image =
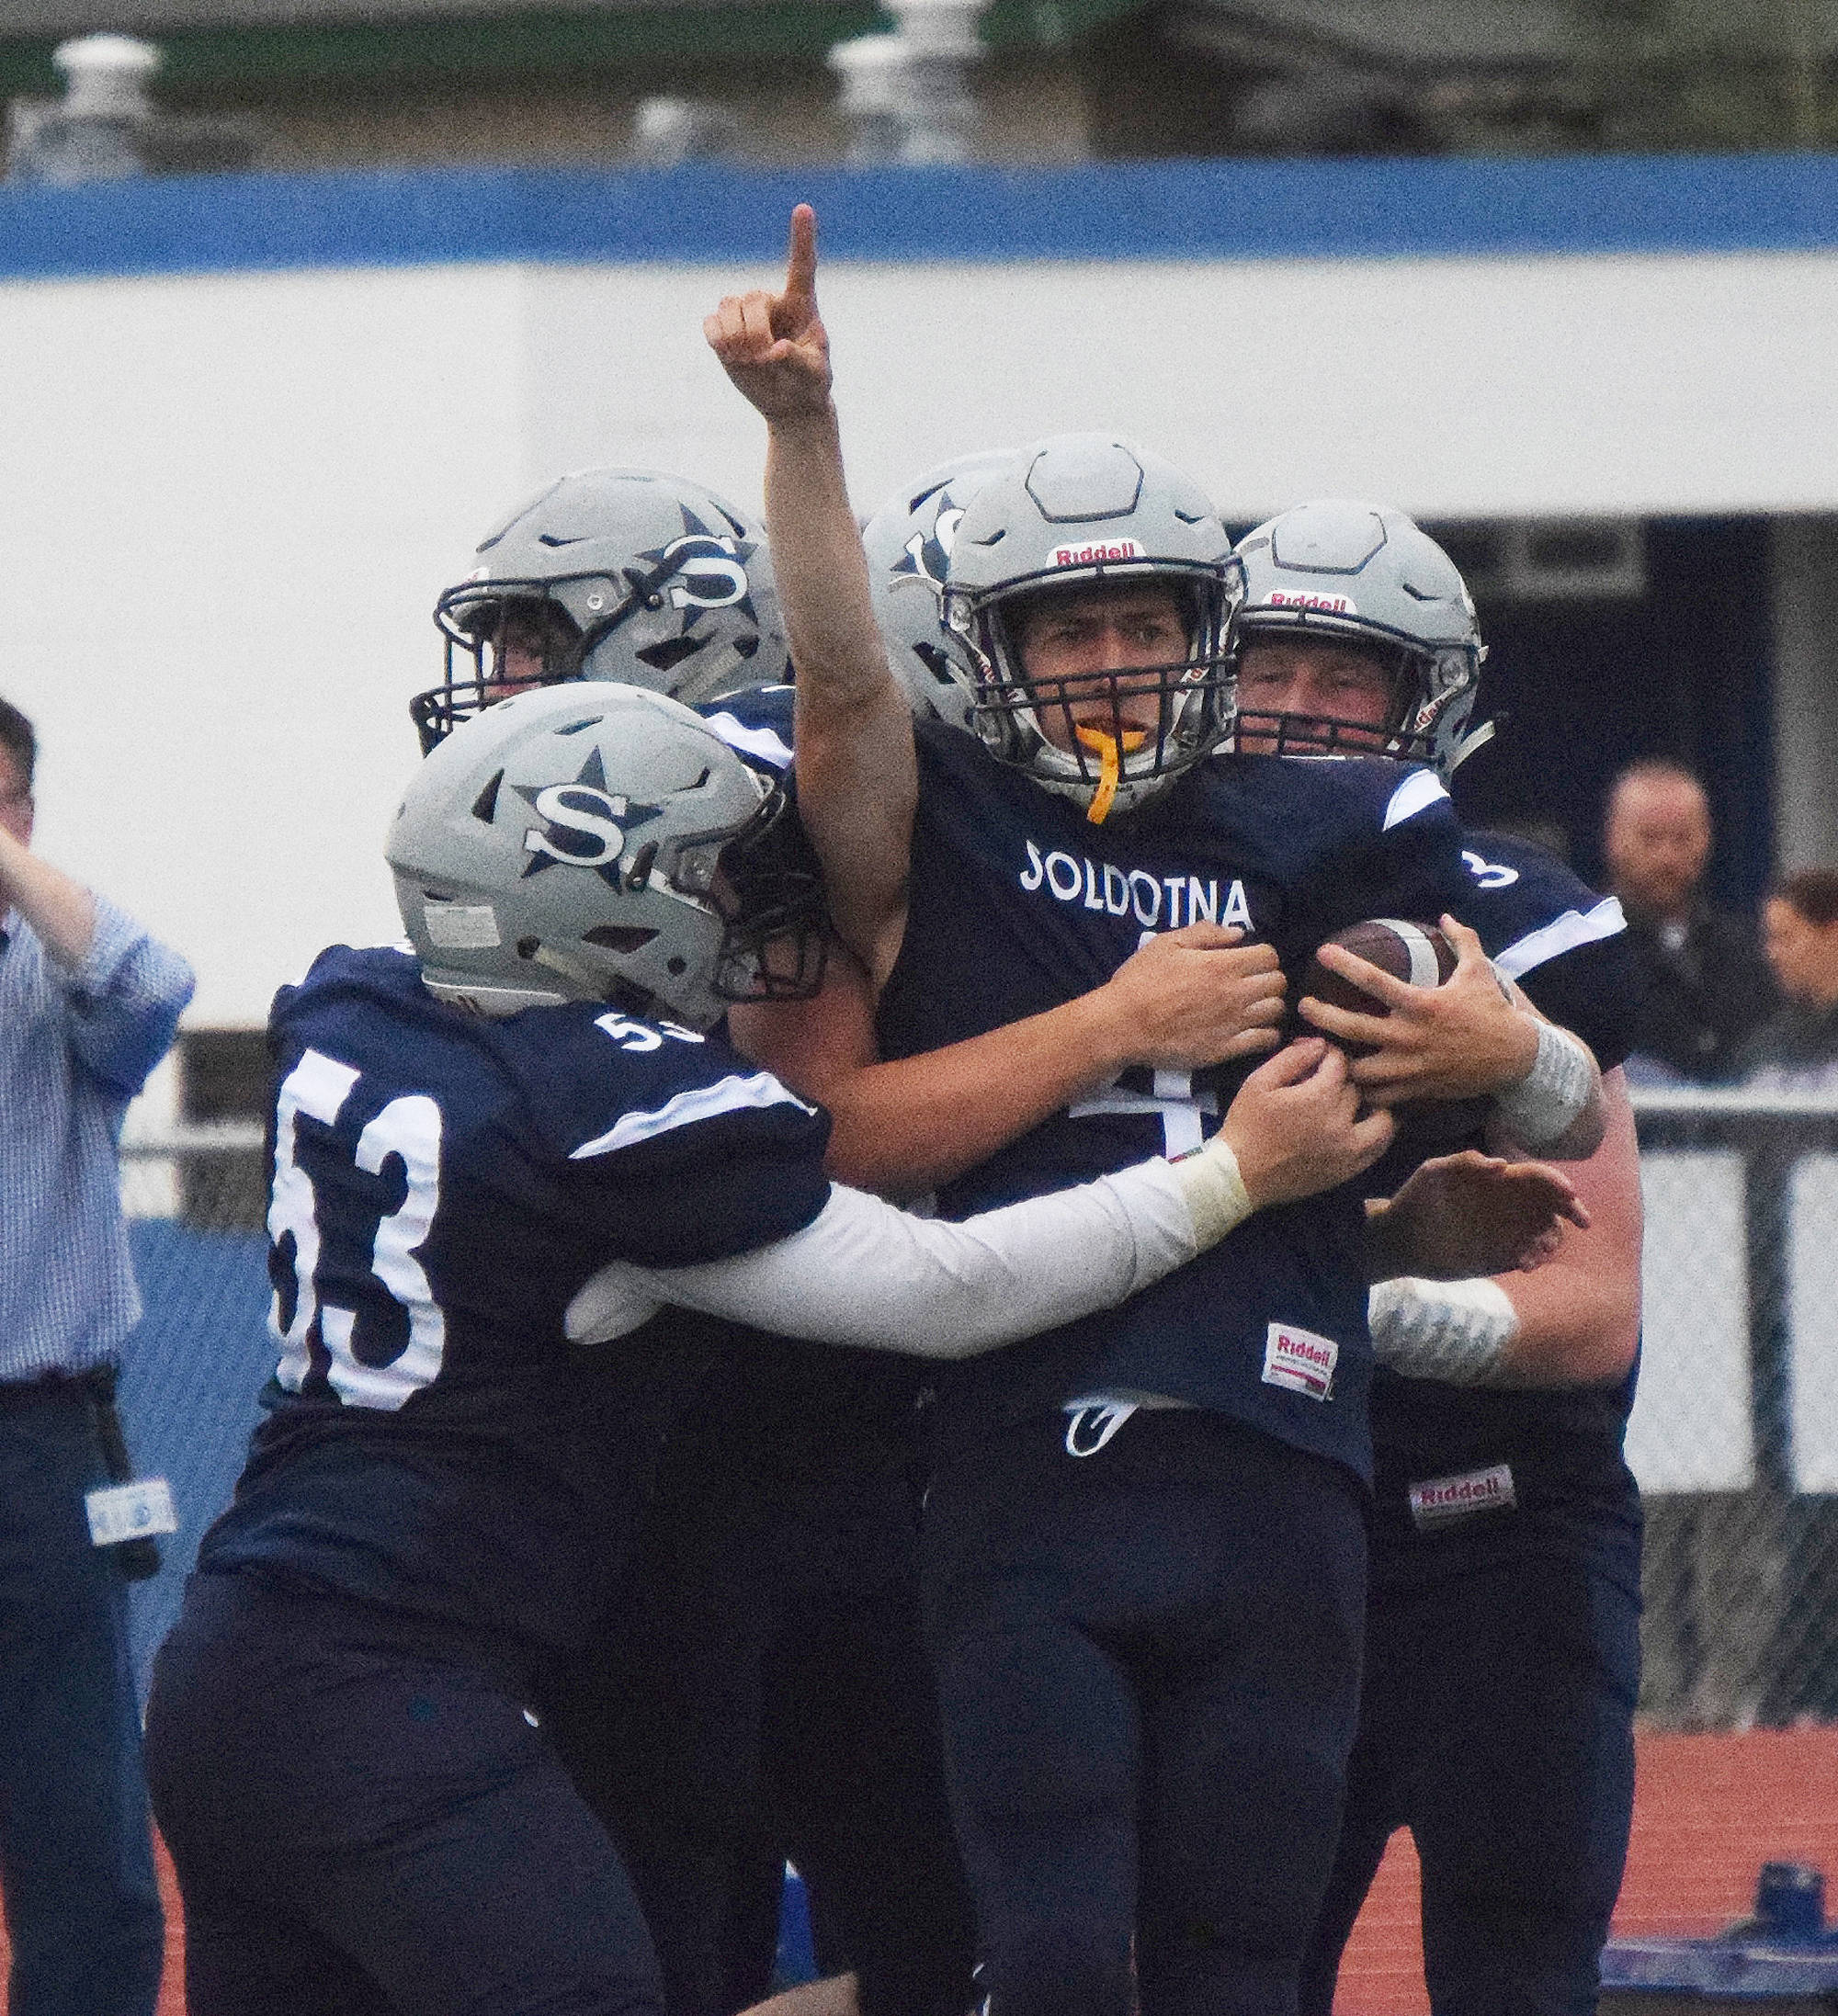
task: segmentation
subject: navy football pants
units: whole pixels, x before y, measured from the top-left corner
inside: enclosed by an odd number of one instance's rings
[[[1410,1827],[1422,1862],[1425,1976],[1435,2016],[1590,2016],[1596,2007],[1599,1958],[1626,1861],[1634,1779],[1631,1724],[1639,1677],[1639,1603],[1629,1574],[1613,1576],[1572,1558],[1491,1561],[1414,1590],[1375,1592],[1368,1623],[1366,1685],[1340,1848],[1305,1977],[1302,2016],[1329,2016],[1340,1956],[1392,1830]]]
[[[990,2016],[1286,2016],[1332,1858],[1357,1694],[1366,1541],[1358,1488],[1341,1469],[1212,1414],[1139,1412],[1095,1455],[1071,1455],[1064,1416],[1030,1419],[947,1455],[928,1499],[924,1551],[928,1630],[939,1679],[953,1804],[977,1909]]]
[[[157,1656],[146,1743],[155,1810],[177,1870],[186,1909],[189,2016],[655,2016],[662,2007],[650,1941],[612,1843],[586,1809],[509,1685],[455,1650],[437,1658],[391,1641],[391,1620],[335,1599],[290,1595],[244,1574],[193,1577],[181,1619]]]
[[[616,1633],[575,1664],[544,1707],[545,1723],[588,1803],[619,1842],[658,1947],[669,2016],[720,2016],[767,1993],[776,1943],[780,1875],[789,1856],[806,1880],[820,1967],[857,1972],[866,2016],[961,2016],[970,1999],[972,1922],[945,1799],[931,1676],[917,1623],[912,1499],[882,1440],[852,1420],[820,1439],[781,1432],[787,1395],[743,1363],[738,1387],[712,1380],[667,1447],[656,1497],[617,1608]]]
[[[127,1643],[126,1591],[109,1551],[92,1546],[84,1504],[85,1492],[108,1482],[88,1390],[80,1380],[57,1379],[0,1388],[0,1877],[12,1950],[10,2008],[14,2016],[150,2016],[157,1998],[164,1956],[164,1933],[141,1764],[139,1715]]]

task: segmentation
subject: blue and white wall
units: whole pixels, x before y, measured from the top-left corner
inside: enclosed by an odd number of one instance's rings
[[[791,201],[818,202],[826,265],[822,286],[858,504],[947,454],[1074,425],[1115,425],[1188,467],[1242,521],[1310,493],[1372,493],[1438,517],[1770,514],[1782,519],[1775,575],[1755,584],[1755,621],[1779,628],[1784,689],[1813,698],[1838,690],[1829,515],[1838,514],[1838,162],[1790,161],[1194,164],[1006,173],[948,170],[744,177],[704,169],[620,175],[457,173],[144,183],[64,192],[0,190],[0,542],[12,583],[0,688],[38,718],[45,741],[40,846],[121,898],[195,957],[201,1025],[258,1022],[273,989],[329,939],[393,934],[378,842],[415,752],[404,701],[440,669],[429,606],[501,512],[561,468],[604,460],[679,468],[756,507],[764,433],[707,356],[699,319],[721,291],[772,279]],[[1788,843],[1821,845],[1838,710],[1828,699],[1782,772]]]

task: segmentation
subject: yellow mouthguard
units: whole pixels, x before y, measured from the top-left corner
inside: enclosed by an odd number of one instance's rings
[[[1072,730],[1080,743],[1099,754],[1100,778],[1086,815],[1090,823],[1102,824],[1112,808],[1118,786],[1122,756],[1141,748],[1147,738],[1144,731],[1125,730],[1117,737],[1103,730],[1075,723]]]

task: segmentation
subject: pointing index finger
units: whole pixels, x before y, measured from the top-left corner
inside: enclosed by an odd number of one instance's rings
[[[785,297],[814,301],[816,288],[816,219],[813,208],[807,203],[799,203],[791,213]]]

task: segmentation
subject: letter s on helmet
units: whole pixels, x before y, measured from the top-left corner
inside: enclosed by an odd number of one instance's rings
[[[938,718],[970,731],[976,697],[975,675],[965,651],[944,628],[941,601],[957,529],[970,498],[997,472],[1010,468],[1017,459],[1015,451],[990,451],[965,456],[933,469],[896,492],[868,521],[863,532],[876,615],[893,666],[916,715]]]
[[[733,999],[806,998],[821,981],[823,939],[822,889],[815,862],[777,776],[749,764],[694,711],[650,689],[601,682],[526,690],[463,723],[426,757],[412,780],[385,845],[403,919],[430,991],[492,1014],[573,1000],[606,1001],[641,1014],[664,1013],[697,1029],[712,1026]]]

